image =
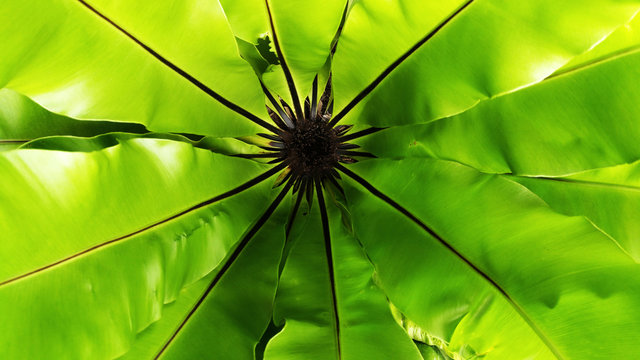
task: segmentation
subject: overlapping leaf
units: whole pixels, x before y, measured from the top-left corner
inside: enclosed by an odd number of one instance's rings
[[[24,2],[14,1],[5,2],[0,10],[0,16],[5,19],[0,26],[4,50],[0,65],[0,86],[11,88],[29,96],[50,110],[81,119],[114,119],[145,124],[150,130],[170,132],[187,132],[208,135],[247,135],[256,132],[259,128],[216,99],[202,90],[206,87],[253,115],[266,117],[259,85],[250,67],[237,54],[237,48],[219,5],[200,1],[152,3],[114,2],[52,1],[44,0]]]
[[[126,352],[136,334],[161,317],[163,303],[174,301],[183,287],[201,278],[214,268],[260,210],[259,206],[246,205],[267,203],[265,188],[260,187],[202,208],[193,208],[200,203],[232,189],[240,178],[248,180],[264,169],[259,164],[195,149],[187,144],[162,140],[139,139],[91,153],[26,150],[5,152],[1,156],[2,173],[0,225],[3,231],[0,273],[0,291],[3,335],[0,345],[3,356],[11,358],[68,357],[113,358]]]
[[[640,351],[637,347],[638,292],[640,288],[637,263],[609,237],[582,217],[568,217],[557,214],[537,197],[516,183],[491,175],[484,175],[464,166],[439,160],[406,159],[402,160],[373,160],[354,166],[361,175],[370,179],[375,187],[401,204],[418,219],[413,221],[377,199],[349,190],[353,213],[361,214],[355,221],[355,229],[376,266],[384,288],[393,303],[411,319],[427,329],[459,346],[465,343],[487,358],[511,358],[606,359]],[[604,343],[616,343],[606,353],[594,352],[590,347],[596,337]],[[418,226],[417,221],[432,229],[436,237]],[[403,187],[397,187],[399,176]]]
[[[522,184],[545,200],[551,207],[564,214],[575,216],[585,216],[604,232],[613,238],[635,261],[639,261],[640,257],[639,218],[640,214],[637,210],[640,205],[640,199],[639,162],[606,168],[592,170],[564,177],[507,177]]]
[[[354,237],[346,231],[339,213],[332,209],[328,218],[331,229],[328,240],[324,239],[320,213],[316,207],[299,222],[298,228],[293,227],[291,240],[294,244],[283,272],[276,301],[275,320],[285,327],[266,346],[265,359],[341,359],[382,358],[420,359],[417,350],[393,319],[384,295],[373,282],[371,265]]]
[[[637,145],[640,129],[637,125],[638,113],[640,109],[640,94],[636,80],[640,53],[632,53],[544,81],[531,87],[486,101],[461,114],[430,123],[392,128],[366,139],[366,147],[381,157],[434,157],[454,160],[485,172],[539,175],[563,175],[594,168],[610,166],[634,161],[640,158],[640,149]]]
[[[403,124],[422,123],[461,112],[481,100],[520,88],[543,79],[577,55],[585,51],[633,16],[638,9],[638,3],[631,1],[551,1],[517,2],[504,0],[494,1],[470,1],[429,2],[419,1],[389,3],[381,1],[361,2],[354,5],[344,29],[333,66],[335,78],[336,104],[338,110],[353,105],[352,100],[368,94],[360,106],[350,113],[348,122],[384,126]],[[367,86],[379,80],[383,82],[372,92]],[[389,30],[389,24],[393,24],[393,30]]]
[[[0,150],[15,149],[35,139],[50,136],[63,135],[88,137],[116,131],[120,132],[137,133],[147,132],[144,126],[136,124],[99,121],[81,121],[58,115],[47,111],[26,97],[8,89],[1,89],[0,94]]]

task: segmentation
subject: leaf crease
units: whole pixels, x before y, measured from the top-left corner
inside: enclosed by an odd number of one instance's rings
[[[164,353],[171,343],[204,301],[233,264],[251,240],[268,220],[281,202],[284,197],[293,184],[293,180],[290,180],[257,221],[242,238],[232,253],[224,263],[221,269],[215,275],[208,287],[184,319],[163,346],[154,358],[157,359]]]

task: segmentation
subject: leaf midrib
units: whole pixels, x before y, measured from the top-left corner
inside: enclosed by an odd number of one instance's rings
[[[223,261],[222,266],[216,274],[207,288],[202,294],[183,320],[174,331],[169,339],[163,343],[162,347],[153,359],[159,359],[168,348],[180,332],[206,299],[227,272],[233,265],[242,252],[253,238],[266,223],[286,195],[293,184],[293,180],[291,178],[280,192],[276,198],[272,201],[267,209],[261,216],[255,224],[251,226],[247,233],[241,239],[236,247],[227,258]]]
[[[325,253],[327,264],[332,301],[332,311],[334,323],[334,332],[336,344],[337,359],[342,360],[342,351],[340,330],[340,318],[338,308],[338,302],[336,288],[335,270],[329,223],[328,218],[328,214],[322,189],[320,183],[316,181],[316,192],[320,209],[323,236],[324,240]]]
[[[509,294],[505,289],[496,282],[493,278],[483,271],[456,249],[448,242],[411,212],[369,183],[363,178],[349,170],[339,165],[338,169],[353,180],[358,183],[372,194],[399,212],[406,218],[428,233],[457,258],[471,268],[477,274],[487,281],[495,290],[499,292],[536,334],[558,360],[564,360],[565,358],[551,340],[533,320],[526,314],[524,310]]]
[[[338,112],[330,122],[330,125],[334,126],[341,120],[367,96],[388,76],[399,66],[406,60],[409,58],[449,23],[472,4],[476,0],[468,0],[433,28],[423,37],[397,59],[382,71],[382,73],[377,77],[354,97],[345,107]]]
[[[252,122],[270,131],[275,132],[279,131],[275,126],[268,123],[252,113],[224,97],[187,72],[147,45],[131,33],[122,27],[104,14],[99,11],[85,0],[75,0],[89,11],[103,20],[119,31],[120,33],[128,38],[142,48],[157,60],[170,69],[224,106],[242,116]]]
[[[221,194],[208,199],[179,212],[163,219],[155,222],[140,229],[113,239],[108,240],[68,256],[25,273],[10,278],[6,280],[0,281],[0,287],[4,286],[29,277],[83,256],[110,245],[123,241],[181,217],[194,211],[224,200],[240,193],[258,184],[267,179],[286,167],[287,163],[281,163],[265,172],[234,188]]]

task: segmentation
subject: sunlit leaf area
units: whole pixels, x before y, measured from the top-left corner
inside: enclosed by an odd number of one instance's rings
[[[0,359],[247,360],[575,360],[640,358],[640,14],[640,0],[1,0],[0,5]]]

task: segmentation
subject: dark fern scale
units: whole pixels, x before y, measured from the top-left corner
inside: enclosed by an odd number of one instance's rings
[[[275,181],[274,187],[278,187],[289,180],[293,181],[293,193],[300,191],[306,195],[307,201],[311,203],[315,186],[326,187],[329,183],[342,193],[342,189],[338,182],[340,176],[335,168],[338,163],[350,164],[357,162],[357,157],[375,157],[371,153],[354,150],[361,146],[347,142],[355,137],[346,134],[352,129],[353,125],[340,125],[334,126],[330,124],[333,106],[331,76],[318,100],[317,81],[317,76],[313,84],[312,98],[306,97],[302,116],[296,116],[296,112],[282,99],[278,102],[268,90],[264,89],[274,109],[266,107],[271,118],[278,127],[278,131],[273,133],[258,133],[259,136],[269,140],[266,146],[260,147],[268,152],[259,157],[274,157],[269,163],[274,164],[280,163],[286,166]]]

